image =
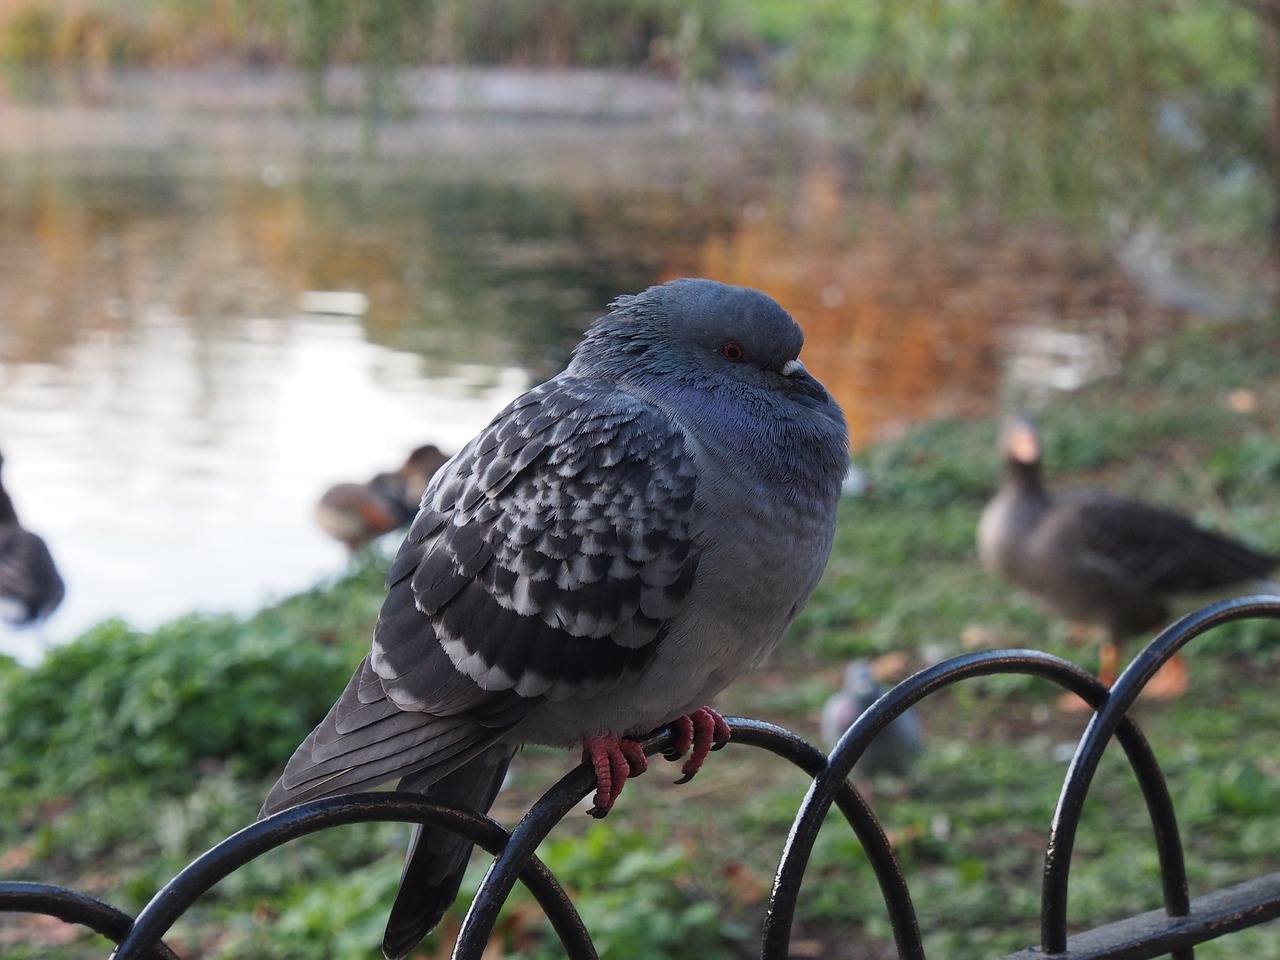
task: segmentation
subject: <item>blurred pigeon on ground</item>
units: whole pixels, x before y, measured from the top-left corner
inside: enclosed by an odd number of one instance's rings
[[[1103,628],[1106,638],[1099,677],[1108,685],[1115,680],[1119,644],[1132,637],[1151,632],[1170,622],[1173,601],[1224,590],[1243,589],[1264,579],[1277,564],[1277,559],[1223,535],[1199,527],[1186,517],[1152,505],[1097,490],[1078,490],[1052,496],[1043,485],[1039,436],[1031,419],[1021,415],[1008,417],[1001,432],[1004,478],[1001,488],[983,511],[978,530],[978,549],[985,567],[1022,588],[1051,613],[1072,623]],[[1185,664],[1177,657],[1143,691],[1152,696],[1176,696],[1186,689]]]
[[[846,473],[842,481],[842,495],[852,497],[862,496],[868,492],[870,483],[866,473],[854,463],[850,462]]]
[[[567,370],[514,401],[436,475],[388,577],[389,590],[368,655],[329,714],[299,747],[264,804],[263,816],[311,799],[363,789],[399,777],[399,789],[486,811],[519,744],[578,745],[597,775],[593,815],[608,813],[626,781],[647,768],[638,739],[671,723],[679,739],[668,759],[687,755],[682,780],[696,774],[709,750],[727,741],[732,731],[706,702],[771,652],[815,587],[831,549],[841,482],[848,468],[847,435],[842,411],[798,359],[804,334],[779,304],[756,290],[685,278],[622,298],[588,329]],[[384,940],[386,957],[403,957],[432,929],[455,898],[472,846],[440,828],[416,828]]]
[[[915,709],[908,709],[877,736],[856,763],[852,773],[855,778],[868,780],[880,775],[907,776],[923,747],[923,736]],[[825,702],[821,718],[820,734],[828,750],[832,749],[848,729],[887,689],[875,680],[871,662],[857,658],[846,667],[841,688]]]
[[[21,525],[11,498],[0,482],[0,619],[14,626],[31,626],[45,619],[60,605],[65,595],[65,587],[49,549],[42,538]],[[5,459],[0,454],[0,468]]]
[[[416,515],[421,497],[432,476],[449,459],[435,445],[423,445],[410,453],[404,464],[394,471],[380,472],[366,483],[346,482],[336,484],[324,492],[316,506],[315,515],[318,525],[328,534],[346,545],[354,554],[378,537],[408,525]]]

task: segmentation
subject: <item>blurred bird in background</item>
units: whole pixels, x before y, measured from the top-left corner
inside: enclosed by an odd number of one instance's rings
[[[884,729],[869,745],[852,770],[853,779],[868,781],[882,775],[903,777],[909,774],[923,748],[924,740],[918,716],[913,708],[907,710]],[[826,701],[823,708],[820,726],[821,737],[828,750],[832,749],[848,729],[888,688],[877,681],[871,661],[860,658],[850,662],[845,669],[841,688]]]
[[[1109,686],[1117,675],[1120,643],[1168,624],[1175,601],[1192,602],[1217,592],[1258,588],[1275,593],[1279,588],[1264,581],[1278,559],[1224,535],[1202,528],[1179,514],[1139,501],[1096,490],[1069,491],[1058,495],[1047,493],[1042,480],[1041,445],[1034,423],[1024,415],[1008,417],[999,438],[1003,464],[1003,484],[981,515],[977,538],[979,554],[986,568],[1022,588],[1052,614],[1074,624],[1102,629],[1104,637],[1099,678]],[[1176,697],[1187,689],[1186,662],[1175,656],[1143,691],[1151,697]]]
[[[42,538],[21,525],[11,498],[0,481],[0,619],[14,626],[23,627],[34,625],[47,618],[61,603],[65,595],[65,586],[47,546]],[[5,461],[0,454],[0,469]]]
[[[382,535],[407,526],[416,514],[421,497],[432,477],[449,458],[434,445],[423,445],[411,452],[404,463],[394,471],[380,472],[366,483],[344,482],[332,486],[322,495],[315,508],[316,520],[321,529],[344,544],[353,554]]]

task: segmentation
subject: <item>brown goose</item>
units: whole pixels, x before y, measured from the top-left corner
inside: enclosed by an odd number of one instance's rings
[[[378,537],[407,525],[416,515],[421,495],[434,474],[449,458],[434,445],[424,445],[411,452],[402,466],[391,472],[379,473],[366,483],[344,482],[330,487],[321,497],[316,506],[315,515],[318,525],[328,534],[343,543],[354,553]]]
[[[978,529],[978,551],[985,566],[1030,593],[1049,612],[1073,623],[1101,628],[1105,634],[1100,679],[1109,684],[1114,681],[1119,643],[1169,623],[1171,602],[1178,597],[1241,589],[1266,577],[1278,560],[1218,533],[1203,529],[1181,515],[1138,501],[1091,489],[1051,495],[1042,486],[1040,441],[1032,421],[1019,415],[1006,420],[1001,436],[1004,468],[1002,487],[984,509]],[[1185,667],[1179,662],[1145,688],[1151,696],[1176,696],[1186,688]]]
[[[0,618],[15,626],[30,626],[46,618],[59,606],[65,596],[65,587],[46,544],[41,537],[21,526],[10,496],[0,483]],[[0,455],[0,467],[4,457]]]

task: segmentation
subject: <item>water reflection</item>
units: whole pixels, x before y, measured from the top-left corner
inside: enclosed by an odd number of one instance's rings
[[[1119,360],[1139,342],[1168,329],[1177,312],[1142,291],[1106,253],[1043,225],[1031,232],[945,215],[924,198],[903,208],[860,199],[848,163],[835,156],[797,170],[786,191],[769,202],[748,202],[729,227],[710,229],[704,242],[675,254],[669,274],[693,273],[760,287],[786,305],[806,329],[806,363],[840,400],[848,416],[854,448],[892,436],[910,423],[937,417],[972,417],[1006,406],[1035,405],[1055,390],[1071,390],[1119,370]],[[1087,341],[1093,351],[1088,369],[1064,380],[1054,360],[1053,376],[1037,379],[1034,371],[1046,372],[1045,339],[1012,335],[1026,326],[1048,329],[1067,338]]]
[[[311,524],[314,500],[333,480],[366,478],[427,441],[452,451],[524,386],[559,371],[583,328],[615,296],[677,275],[703,275],[764,288],[792,311],[807,331],[806,361],[846,407],[857,445],[923,417],[991,411],[1004,388],[1004,330],[1032,323],[1071,333],[1118,316],[1128,337],[1167,319],[1108,262],[1059,236],[1021,237],[991,225],[949,221],[920,201],[902,210],[859,199],[849,157],[828,147],[804,147],[766,117],[691,126],[677,118],[531,124],[516,118],[419,116],[387,132],[379,157],[359,156],[343,118],[304,130],[285,113],[163,109],[109,100],[98,112],[44,107],[9,119],[17,135],[0,149],[0,449],[26,524],[47,537],[68,580],[68,598],[43,638],[58,641],[112,612],[145,627],[192,608],[244,610],[342,567],[345,553]],[[361,318],[303,316],[298,305],[308,290],[359,293],[369,306]]]
[[[39,643],[61,641],[110,613],[146,627],[193,608],[244,610],[341,568],[346,553],[314,529],[314,500],[331,482],[388,468],[424,441],[453,451],[521,389],[562,367],[581,329],[615,293],[651,283],[658,266],[599,256],[602,245],[562,193],[482,182],[389,181],[374,191],[358,183],[302,177],[291,182],[193,177],[161,159],[104,168],[100,158],[87,157],[90,167],[48,176],[32,167],[9,179],[0,220],[0,437],[25,520],[47,538],[68,580],[68,600],[41,635],[5,638],[3,648],[29,657]],[[371,307],[361,320],[299,316],[296,304],[313,289],[360,291]]]
[[[203,343],[182,319],[151,314],[134,329],[126,351],[104,338],[92,338],[68,351],[59,365],[5,365],[0,420],[10,476],[25,522],[45,536],[69,585],[65,605],[38,634],[5,639],[4,649],[30,655],[39,644],[68,638],[107,614],[119,614],[140,625],[151,625],[193,609],[248,611],[270,596],[288,593],[344,566],[346,552],[314,527],[311,510],[318,494],[336,477],[368,475],[427,439],[453,450],[529,382],[523,369],[474,366],[457,367],[452,376],[427,378],[417,357],[368,343],[357,322],[296,319],[247,323],[236,342]]]

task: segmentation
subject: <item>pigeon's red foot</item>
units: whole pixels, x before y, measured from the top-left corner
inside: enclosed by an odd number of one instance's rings
[[[702,706],[688,715],[679,717],[671,723],[675,730],[676,740],[664,755],[667,760],[676,760],[688,753],[688,758],[682,766],[682,777],[675,783],[686,783],[700,770],[709,752],[714,749],[718,750],[731,740],[731,728],[718,712],[707,706]]]
[[[595,771],[597,788],[589,814],[596,818],[602,818],[610,811],[629,777],[638,776],[646,771],[648,766],[647,759],[640,744],[636,740],[622,739],[610,734],[583,738],[583,760],[590,763]]]
[[[648,768],[647,759],[639,742],[609,734],[583,738],[583,760],[591,764],[595,773],[597,788],[589,814],[600,819],[609,813],[621,792],[628,778],[643,774]],[[721,748],[731,740],[731,729],[722,716],[710,707],[703,706],[689,714],[676,718],[672,723],[676,739],[664,755],[666,759],[674,761],[689,754],[682,767],[682,777],[675,783],[686,783],[700,770],[710,751]]]

